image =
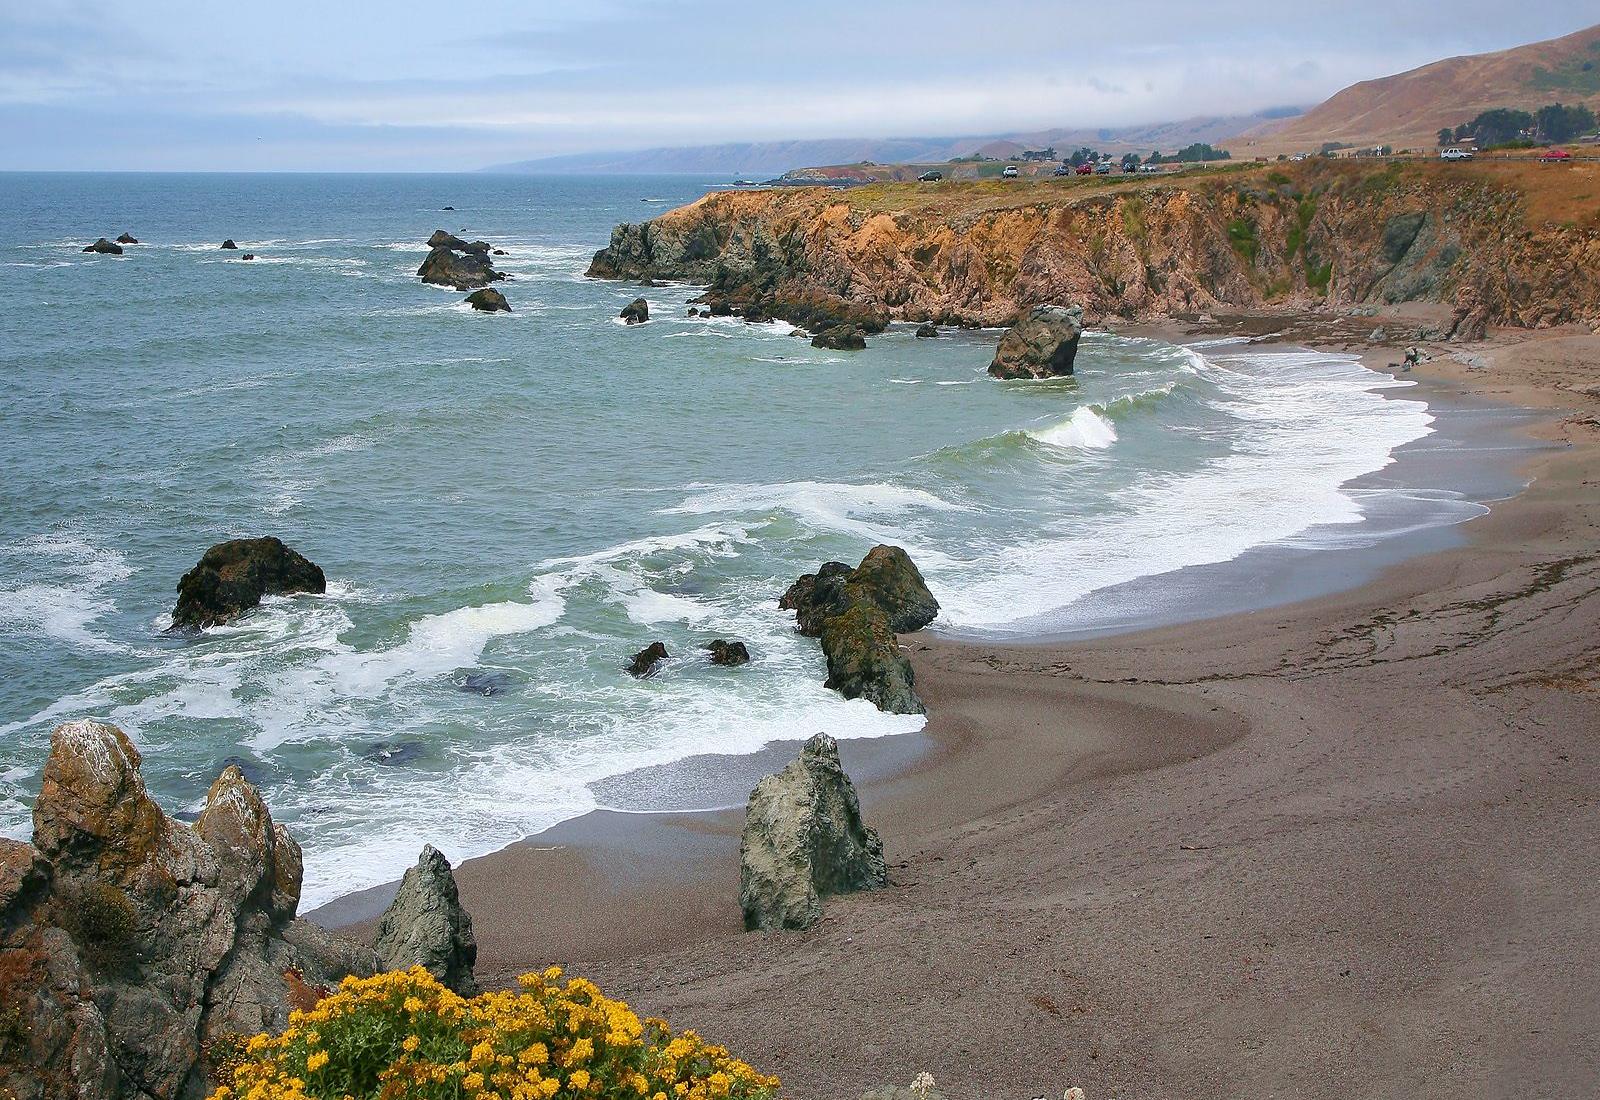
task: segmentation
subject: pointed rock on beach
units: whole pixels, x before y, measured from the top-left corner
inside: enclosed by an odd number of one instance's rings
[[[458,889],[449,861],[431,845],[425,845],[416,865],[406,871],[394,900],[379,920],[375,948],[385,969],[398,971],[420,964],[441,983],[463,996],[475,996],[479,991],[473,972],[478,952],[470,916],[460,904]]]

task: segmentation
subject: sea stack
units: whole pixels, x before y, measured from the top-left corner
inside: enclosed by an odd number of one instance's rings
[[[102,237],[80,250],[85,253],[92,253],[114,255],[123,255],[123,249],[119,245]]]
[[[264,594],[323,593],[327,589],[323,570],[275,537],[229,540],[210,547],[194,568],[184,575],[178,585],[179,598],[173,613],[172,629],[192,631],[226,623],[259,605]]]
[[[989,370],[992,376],[1002,379],[1038,379],[1072,375],[1079,341],[1084,329],[1082,306],[1037,305],[1002,337]]]
[[[489,258],[490,246],[484,241],[468,242],[439,228],[429,237],[427,244],[430,252],[416,272],[423,282],[463,290],[473,290],[489,286],[491,282],[506,279],[506,275],[494,269]]]
[[[624,320],[626,324],[631,325],[643,323],[649,321],[649,308],[647,300],[639,296],[619,313],[619,318]]]

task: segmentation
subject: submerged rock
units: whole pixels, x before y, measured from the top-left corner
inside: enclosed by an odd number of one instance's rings
[[[481,670],[467,673],[458,686],[459,690],[489,697],[494,697],[510,692],[512,685],[511,677],[507,673]]]
[[[655,641],[634,655],[627,668],[628,673],[637,678],[645,677],[653,674],[658,663],[670,656],[663,642]]]
[[[419,964],[447,987],[464,996],[475,996],[479,991],[473,972],[478,952],[470,915],[462,908],[451,865],[433,846],[425,845],[416,865],[406,871],[394,900],[379,920],[375,943],[377,954],[385,970],[401,970]]]
[[[232,238],[225,240],[219,247],[225,250],[236,250],[238,247]]]
[[[212,546],[178,584],[178,600],[173,615],[173,629],[195,630],[228,622],[258,605],[265,594],[324,593],[327,585],[322,569],[274,537],[231,540]]]
[[[810,342],[813,347],[831,350],[863,350],[866,346],[865,336],[856,325],[844,324],[829,327],[816,334]]]
[[[483,312],[511,312],[511,308],[501,291],[491,288],[486,288],[475,291],[467,297],[466,303],[475,310]]]
[[[1071,375],[1078,346],[1084,328],[1082,308],[1050,305],[1037,305],[1002,337],[989,370],[992,376],[1003,379],[1042,378]]]
[[[139,240],[125,231],[116,238],[116,243],[125,245],[132,244],[140,244]]]
[[[916,329],[915,336],[918,338],[936,338],[940,335],[938,329],[933,323],[923,323]]]
[[[716,639],[704,647],[712,664],[727,667],[741,666],[750,662],[750,654],[745,644],[740,641],[729,641],[722,639]]]
[[[822,902],[827,896],[886,886],[887,874],[879,836],[862,821],[857,794],[841,764],[835,739],[819,733],[807,741],[799,757],[779,773],[764,778],[750,794],[742,837],[740,898],[746,929],[805,929],[822,916]]]
[[[147,794],[140,772],[141,756],[120,728],[88,719],[56,727],[33,814],[34,845],[0,842],[0,981],[5,985],[4,1008],[28,1025],[17,1042],[0,1041],[0,1083],[11,1095],[33,1097],[201,1096],[206,1089],[208,1045],[219,1038],[280,1029],[287,1024],[293,985],[327,988],[348,974],[372,974],[378,965],[376,954],[295,918],[302,872],[301,852],[285,828],[273,822],[258,793],[236,768],[227,768],[212,788],[193,828],[168,818]]]
[[[246,252],[239,258],[244,261],[251,261],[256,259],[255,254]]]
[[[84,247],[81,251],[85,253],[93,253],[113,255],[123,255],[123,248],[101,236],[90,245]]]
[[[878,604],[868,599],[857,599],[843,612],[824,621],[819,639],[829,669],[825,685],[849,699],[864,698],[886,713],[921,714],[926,710],[913,688],[914,677],[910,663],[901,653],[888,616]]]
[[[647,300],[643,297],[639,297],[625,307],[618,316],[630,325],[643,323],[649,320],[649,308]]]

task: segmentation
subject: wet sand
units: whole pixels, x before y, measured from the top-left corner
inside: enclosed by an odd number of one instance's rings
[[[931,718],[922,736],[843,746],[892,865],[890,889],[830,900],[823,923],[804,934],[743,934],[737,906],[739,812],[590,815],[457,871],[481,944],[479,976],[491,985],[552,961],[568,965],[645,1012],[696,1028],[783,1079],[792,1098],[842,1100],[929,1070],[949,1097],[1046,1097],[1078,1084],[1092,1097],[1581,1096],[1600,1078],[1593,1024],[1600,1011],[1600,420],[1600,336],[1522,334],[1469,351],[1477,370],[1442,348],[1417,374],[1461,394],[1554,411],[1537,430],[1553,447],[1521,457],[1530,488],[1463,528],[1462,545],[1390,565],[1364,586],[1315,599],[1130,634],[1046,644],[963,643],[919,635],[906,638]]]

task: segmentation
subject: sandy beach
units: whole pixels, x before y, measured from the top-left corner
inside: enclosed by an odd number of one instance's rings
[[[479,976],[491,985],[557,961],[639,1008],[699,1030],[783,1078],[789,1097],[840,1100],[930,1071],[950,1097],[1037,1097],[1081,1085],[1091,1097],[1580,1096],[1600,1077],[1589,1021],[1600,1018],[1600,821],[1594,793],[1600,783],[1600,459],[1600,338],[1584,333],[1507,334],[1462,354],[1440,345],[1416,376],[1440,391],[1544,410],[1535,434],[1551,446],[1520,458],[1529,489],[1462,528],[1465,545],[1396,563],[1359,588],[1289,605],[1082,642],[969,645],[922,634],[906,638],[931,718],[923,735],[843,746],[891,862],[891,889],[830,900],[823,923],[806,933],[744,934],[737,905],[739,809],[687,814],[594,814],[457,870],[480,944]],[[789,748],[735,766],[730,792],[781,763]],[[356,898],[321,916],[349,921],[372,907]],[[1400,352],[1377,347],[1365,357],[1380,370]]]

